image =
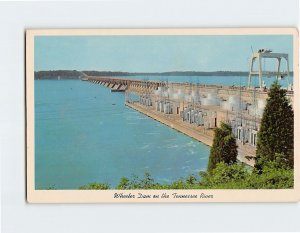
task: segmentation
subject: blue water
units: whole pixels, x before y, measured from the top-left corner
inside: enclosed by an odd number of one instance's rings
[[[92,83],[75,80],[62,80],[58,81],[38,80],[35,83],[35,185],[37,189],[43,189],[51,187],[58,189],[76,189],[80,186],[92,182],[110,183],[113,187],[118,184],[121,177],[130,177],[134,174],[142,177],[145,171],[150,172],[155,181],[162,183],[168,183],[191,174],[196,174],[201,170],[206,170],[209,152],[209,147],[190,138],[142,114],[124,106],[124,93],[111,93],[109,89]]]

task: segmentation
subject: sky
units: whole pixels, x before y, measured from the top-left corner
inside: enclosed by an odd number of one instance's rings
[[[46,70],[88,70],[111,71],[136,72],[156,72],[179,71],[248,71],[249,67],[249,60],[252,52],[251,47],[255,51],[261,48],[266,48],[271,49],[275,52],[288,53],[289,59],[290,70],[292,70],[292,64],[293,38],[289,35],[249,35],[245,36],[235,35],[214,36],[209,35],[191,36],[186,36],[35,36],[35,71]],[[265,68],[275,69],[275,62],[267,61],[263,64]]]

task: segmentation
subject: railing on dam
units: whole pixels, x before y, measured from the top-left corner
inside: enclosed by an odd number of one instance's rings
[[[154,80],[140,80],[132,79],[125,77],[118,77],[96,76],[85,76],[86,81],[88,81],[106,86],[112,89],[112,91],[124,91],[141,92],[147,89],[151,91],[157,90],[159,86],[160,87],[170,87],[174,89],[180,89],[187,93],[193,90],[199,90],[203,94],[211,92],[217,93],[219,97],[227,99],[231,95],[240,95],[244,101],[250,102],[254,95],[258,99],[266,99],[268,95],[268,88],[249,88],[244,86],[226,85],[217,85],[207,84],[189,83],[165,82]],[[288,98],[293,102],[294,91],[287,91]],[[120,85],[117,89],[117,85]]]

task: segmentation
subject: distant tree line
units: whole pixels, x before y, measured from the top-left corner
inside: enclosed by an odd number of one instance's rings
[[[90,76],[136,76],[141,75],[164,76],[247,76],[249,72],[237,71],[216,71],[212,72],[190,71],[182,71],[160,72],[154,72],[150,73],[142,72],[126,72],[116,71],[118,72],[112,71],[88,71],[66,70],[50,70],[48,71],[35,71],[34,75],[34,79],[38,80],[47,79],[53,79],[57,80],[58,78],[63,79],[78,79],[85,75]]]
[[[89,76],[128,76],[132,74],[128,72],[124,72],[116,71],[118,72],[112,71],[81,71],[85,74]]]
[[[248,72],[244,71],[215,71],[211,72],[195,71],[181,71],[159,72],[132,72],[110,71],[88,71],[66,70],[51,70],[49,71],[37,71],[34,73],[34,77],[36,80],[47,79],[58,79],[59,76],[62,79],[78,79],[85,75],[90,76],[137,76],[141,75],[162,76],[248,76]],[[293,75],[293,71],[289,74]]]
[[[160,72],[149,72],[151,73],[143,72],[132,72],[110,71],[88,71],[66,70],[51,70],[49,71],[36,71],[33,77],[37,80],[46,79],[58,79],[59,76],[61,80],[62,79],[78,79],[85,75],[90,76],[137,76],[141,75],[162,76],[248,76],[248,72],[244,71],[215,71],[211,72],[195,71],[182,71]],[[290,73],[293,75],[293,72]]]
[[[172,76],[247,76],[248,74],[248,72],[244,71],[214,71],[210,72],[198,71],[171,71],[171,72],[153,73],[145,73],[146,75],[150,74],[151,75],[155,75]],[[137,73],[139,75],[144,73]]]
[[[61,79],[78,79],[83,75],[81,72],[74,70],[52,70],[50,71],[36,71],[34,74],[34,78],[35,80],[52,79],[56,79],[54,80]]]
[[[142,75],[163,76],[248,76],[248,71],[213,71],[209,72],[199,71],[180,71],[160,72],[122,72],[102,71],[81,71],[87,75],[92,76],[137,76]],[[293,74],[292,72],[291,75]]]

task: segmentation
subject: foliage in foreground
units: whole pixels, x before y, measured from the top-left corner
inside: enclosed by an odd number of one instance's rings
[[[89,183],[89,184],[79,187],[80,190],[105,190],[110,189],[110,185],[103,183]]]
[[[213,170],[212,174],[207,174],[207,173],[203,175],[203,180],[200,185],[204,188],[215,189],[283,189],[292,188],[294,183],[293,174],[294,173],[293,169],[278,168],[275,162],[271,162],[266,164],[261,172],[255,169],[251,171],[244,165],[240,164],[236,164],[228,166],[223,163],[219,163],[216,168]]]
[[[213,169],[210,173],[206,172],[200,172],[198,176],[189,176],[185,179],[181,179],[169,184],[162,184],[156,183],[149,173],[145,173],[143,178],[141,178],[134,176],[130,179],[123,177],[116,188],[122,190],[149,189],[286,189],[293,188],[294,180],[293,173],[294,175],[294,170],[290,168],[280,154],[277,154],[275,160],[266,163],[262,171],[258,171],[257,169],[250,169],[247,165],[237,163],[229,165],[222,162],[217,164],[215,169]],[[94,183],[87,186],[82,186],[81,189],[108,189],[109,185],[98,183],[100,184]]]

